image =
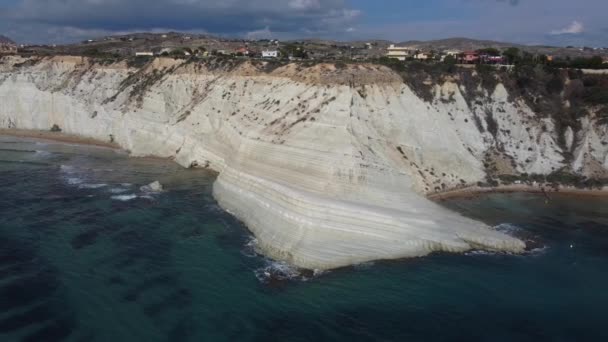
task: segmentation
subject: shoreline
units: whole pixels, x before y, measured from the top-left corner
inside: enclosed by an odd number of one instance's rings
[[[72,144],[92,146],[107,148],[117,150],[124,150],[116,143],[105,142],[91,138],[59,132],[33,130],[15,129],[10,129],[2,128],[0,131],[0,136],[10,136],[20,138],[31,138],[39,140],[44,140]]]
[[[165,158],[152,155],[138,156],[132,155],[130,151],[115,143],[106,142],[92,138],[84,137],[79,135],[57,132],[33,130],[19,129],[12,129],[0,128],[0,136],[31,139],[33,140],[45,142],[54,142],[72,145],[85,146],[105,149],[109,149],[118,153],[124,153],[130,158],[134,158],[143,160],[168,161],[180,165],[173,158]],[[205,170],[214,174],[218,174],[214,169],[200,167],[195,169]]]
[[[549,198],[554,195],[573,196],[600,197],[608,196],[608,189],[583,189],[570,186],[563,186],[561,185],[557,188],[547,184],[534,186],[532,185],[519,184],[517,185],[504,185],[496,187],[484,187],[474,186],[463,188],[450,190],[443,192],[428,194],[426,197],[431,200],[439,202],[446,200],[457,198],[472,198],[486,194],[494,194],[501,193],[505,194],[512,193],[520,193],[543,194]]]
[[[427,199],[438,202],[456,198],[472,198],[486,194],[509,193],[521,193],[544,194],[548,197],[552,195],[599,197],[608,196],[608,187],[601,189],[582,189],[571,186],[565,186],[561,185],[557,188],[549,184],[535,185],[537,186],[522,184],[514,184],[510,185],[503,185],[496,187],[486,187],[472,186],[444,191],[425,195]],[[0,136],[9,136],[21,138],[28,138],[72,144],[101,147],[116,150],[125,151],[122,147],[115,143],[105,142],[98,140],[77,135],[60,132],[18,129],[12,129],[0,128]],[[166,159],[152,156],[151,156],[137,158]]]

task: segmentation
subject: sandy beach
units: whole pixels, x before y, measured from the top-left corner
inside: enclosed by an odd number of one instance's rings
[[[120,145],[113,143],[101,141],[85,137],[59,132],[13,129],[0,129],[0,135],[27,138],[31,138],[43,140],[47,140],[73,144],[88,145],[115,149],[120,149]]]
[[[546,184],[533,186],[524,184],[515,184],[513,185],[503,185],[496,187],[481,187],[475,186],[458,189],[449,190],[444,192],[427,195],[427,198],[432,200],[439,201],[455,198],[463,198],[479,196],[479,195],[493,193],[531,193],[544,194],[549,197],[556,195],[583,196],[608,196],[608,189],[584,189],[568,186],[560,186],[557,188],[551,185]]]

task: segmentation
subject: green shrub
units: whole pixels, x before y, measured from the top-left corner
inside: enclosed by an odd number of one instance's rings
[[[488,94],[492,94],[495,90],[498,83],[496,76],[497,75],[497,71],[494,67],[490,65],[479,64],[476,66],[476,70],[481,80],[482,87],[488,91]]]
[[[126,63],[129,68],[135,68],[139,69],[143,67],[153,60],[154,58],[151,56],[138,56],[131,58],[127,59]]]

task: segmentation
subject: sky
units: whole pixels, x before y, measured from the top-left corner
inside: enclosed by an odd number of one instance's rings
[[[126,34],[136,32],[164,32],[173,31],[214,34],[229,37],[290,39],[311,38],[346,40],[386,39],[397,42],[462,37],[512,42],[521,44],[608,47],[608,0],[0,0],[0,33],[20,43],[66,43],[113,34]]]

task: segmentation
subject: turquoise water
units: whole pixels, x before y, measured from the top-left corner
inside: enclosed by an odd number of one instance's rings
[[[496,195],[447,201],[442,204],[528,240],[532,250],[520,256],[472,252],[465,255],[436,255],[421,259],[372,263],[316,275],[298,271],[255,254],[251,236],[245,227],[219,208],[210,194],[215,175],[201,170],[184,170],[168,161],[128,158],[123,154],[104,149],[35,142],[3,136],[0,140],[0,341],[446,341],[602,341],[608,338],[605,326],[608,303],[608,200],[599,198],[554,198],[547,204],[545,198],[532,195]],[[168,189],[159,195],[142,192],[139,187],[156,180]]]

